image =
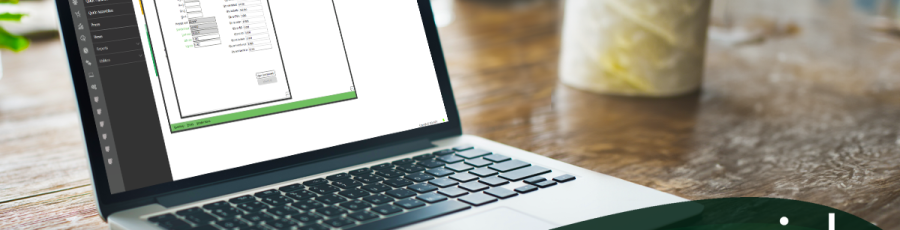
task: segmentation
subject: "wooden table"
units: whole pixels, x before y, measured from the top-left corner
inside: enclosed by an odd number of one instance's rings
[[[603,96],[574,90],[556,83],[561,13],[559,1],[529,0],[480,1],[460,0],[455,3],[456,20],[441,32],[465,132],[481,136],[690,199],[748,196],[790,198],[830,206],[855,214],[886,229],[900,229],[900,135],[900,39],[869,29],[849,14],[836,13],[833,8],[809,9],[783,20],[795,23],[800,33],[766,35],[765,41],[739,45],[709,44],[705,83],[701,92],[675,98],[655,99]],[[96,213],[67,67],[58,41],[43,41],[21,53],[2,52],[5,76],[0,82],[0,224],[0,228],[107,228]]]

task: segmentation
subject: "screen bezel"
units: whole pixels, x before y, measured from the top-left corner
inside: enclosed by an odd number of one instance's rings
[[[85,141],[98,208],[104,218],[114,211],[121,210],[154,202],[155,197],[240,178],[297,166],[309,162],[346,154],[362,149],[387,143],[398,143],[415,140],[442,138],[462,134],[460,119],[453,95],[448,72],[429,0],[417,0],[421,17],[426,35],[448,120],[447,122],[386,135],[309,152],[295,154],[290,156],[184,179],[123,192],[115,194],[111,194],[102,156],[100,140],[93,125],[95,121],[86,84],[86,80],[74,28],[68,0],[56,0],[61,37],[68,59]]]

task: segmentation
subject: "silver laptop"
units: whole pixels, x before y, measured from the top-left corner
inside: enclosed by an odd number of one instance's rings
[[[685,199],[485,139],[463,134],[429,0],[306,0],[57,0],[62,36],[71,69],[100,216],[116,229],[547,229],[616,213],[680,201]]]

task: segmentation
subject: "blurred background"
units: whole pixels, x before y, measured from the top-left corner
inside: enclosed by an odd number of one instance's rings
[[[802,0],[789,2],[773,0],[715,0],[712,27],[755,26],[765,27],[772,23],[790,23],[811,22],[811,20],[802,20],[818,17],[822,7],[831,8],[828,17],[842,18],[851,17],[864,20],[874,29],[896,32],[897,25],[900,21],[900,0]],[[16,4],[0,4],[0,13],[20,13],[25,15],[20,22],[0,21],[0,25],[6,30],[13,34],[20,35],[35,41],[42,41],[48,39],[55,39],[58,35],[54,2],[47,0],[18,0]],[[525,7],[531,7],[543,4],[538,0],[432,0],[436,21],[439,27],[446,27],[453,23],[457,17],[456,13],[457,1],[462,1],[462,4],[479,4],[500,6]],[[717,38],[728,39],[733,37],[719,37],[720,33],[713,33]],[[555,4],[564,4],[564,0],[554,0]],[[761,28],[746,28],[750,29],[763,29]]]
[[[888,229],[900,229],[900,148],[900,0],[713,0],[700,90],[686,95],[664,98],[608,96],[578,90],[559,84],[560,54],[566,0],[432,0],[464,131],[556,159],[690,199],[729,197],[772,197],[802,200],[841,209]],[[30,39],[30,45],[20,52],[1,50],[3,73],[0,85],[0,179],[0,228],[105,228],[95,209],[66,58],[57,36],[55,6],[48,0],[22,1],[17,4],[0,4],[0,12],[27,13],[20,22],[0,21],[6,31]]]

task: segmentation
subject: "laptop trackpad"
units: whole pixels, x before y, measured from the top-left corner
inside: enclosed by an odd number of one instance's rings
[[[462,219],[453,221],[428,228],[429,230],[472,229],[512,230],[532,230],[530,229],[541,230],[554,228],[557,226],[548,222],[526,214],[504,207],[502,207],[470,216]]]

